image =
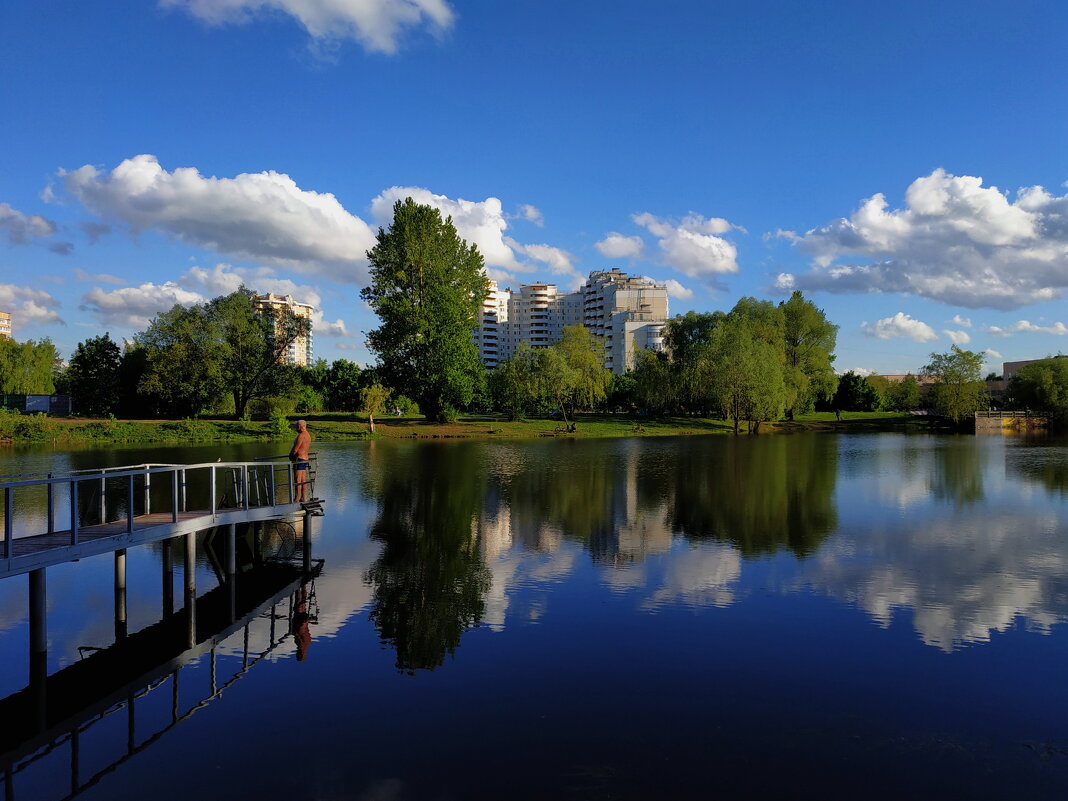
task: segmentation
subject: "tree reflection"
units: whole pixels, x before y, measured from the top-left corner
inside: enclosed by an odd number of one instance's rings
[[[946,440],[942,447],[935,449],[936,466],[932,473],[930,489],[936,499],[952,501],[958,508],[984,499],[983,473],[983,450],[976,446],[975,436],[958,436]]]
[[[378,515],[369,535],[383,544],[382,552],[364,576],[373,586],[371,618],[382,639],[395,647],[397,669],[411,672],[438,667],[459,645],[462,634],[483,617],[484,597],[490,586],[490,575],[481,558],[473,534],[473,525],[482,507],[486,488],[486,472],[477,447],[463,444],[445,446],[427,445],[418,448],[382,447],[372,441],[368,450],[366,488],[376,499]]]
[[[675,467],[672,520],[677,531],[692,539],[710,538],[735,545],[745,557],[757,556],[786,548],[799,556],[810,555],[837,525],[837,510],[834,499],[838,459],[836,438],[804,435],[764,437],[757,439],[716,438],[679,450]]]

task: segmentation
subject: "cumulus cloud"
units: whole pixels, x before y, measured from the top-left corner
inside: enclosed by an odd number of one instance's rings
[[[971,342],[971,336],[965,331],[959,330],[943,329],[943,333],[947,336],[953,344],[960,345],[965,345]]]
[[[18,329],[27,324],[55,323],[66,324],[57,311],[61,304],[49,293],[27,287],[10,284],[0,283],[0,309],[13,313],[13,326]]]
[[[81,224],[81,228],[89,240],[91,244],[95,244],[104,236],[111,233],[111,226],[104,224],[90,221]]]
[[[991,358],[996,359],[1004,359],[1003,355],[999,352],[993,349],[988,348],[984,351],[984,355]]]
[[[1026,320],[1020,320],[1010,328],[1015,332],[1038,333],[1045,333],[1059,336],[1068,334],[1068,329],[1063,322],[1056,322],[1047,326],[1038,325]]]
[[[404,32],[425,27],[437,36],[449,29],[454,21],[454,11],[446,0],[159,0],[162,7],[179,7],[210,24],[247,23],[257,16],[271,12],[281,12],[295,18],[313,39],[335,41],[352,39],[371,52],[394,53]]]
[[[937,339],[937,335],[931,326],[902,312],[898,312],[894,316],[881,319],[872,324],[863,323],[862,328],[866,335],[884,340],[894,338],[908,338],[918,342],[925,342]]]
[[[604,239],[595,244],[596,249],[606,258],[636,259],[643,256],[645,249],[644,243],[640,236],[629,236],[616,232],[609,232]]]
[[[434,194],[425,188],[394,186],[384,191],[372,200],[371,213],[376,223],[387,227],[392,221],[394,204],[409,197],[418,203],[435,207],[441,212],[443,217],[450,217],[460,236],[470,243],[474,243],[483,257],[487,267],[495,267],[507,270],[523,270],[513,250],[506,241],[505,233],[508,223],[502,211],[501,201],[494,196],[481,201],[471,201]]]
[[[680,299],[687,299],[693,296],[693,291],[674,279],[669,279],[664,282],[667,287],[669,297]]]
[[[55,233],[57,229],[56,223],[36,214],[27,215],[15,209],[6,203],[0,203],[0,230],[12,245],[26,245],[33,239],[47,237]]]
[[[845,293],[896,292],[922,296],[957,305],[1009,309],[1057,298],[1068,283],[1068,195],[1055,196],[1038,186],[1018,190],[1014,201],[995,187],[984,187],[982,177],[952,175],[940,169],[916,180],[907,188],[904,209],[892,210],[881,192],[862,202],[856,213],[800,235],[781,233],[812,258],[812,268],[804,274],[780,278],[779,283],[790,282],[790,287]]]
[[[313,317],[313,330],[316,336],[335,337],[346,337],[351,336],[344,321],[340,318],[331,323],[324,319],[321,312],[317,312]]]
[[[875,375],[877,374],[875,370],[862,367],[853,367],[846,371],[837,374],[843,375],[847,372],[851,372],[859,376],[865,377]]]
[[[720,236],[735,227],[723,218],[705,218],[699,214],[691,213],[678,222],[658,217],[646,212],[632,216],[632,221],[658,238],[659,256],[662,261],[673,269],[690,277],[710,279],[714,284],[718,275],[738,273],[736,245]]]
[[[949,322],[950,322],[963,328],[968,328],[972,327],[972,323],[971,319],[963,317],[957,313]]]
[[[375,235],[368,223],[346,211],[332,194],[300,189],[289,176],[272,171],[240,174],[233,178],[204,177],[196,168],[178,168],[171,172],[164,170],[153,155],[141,155],[124,161],[108,174],[90,165],[60,175],[67,190],[97,216],[125,221],[135,232],[157,230],[189,245],[356,284],[367,282],[366,251],[375,244]]]
[[[308,285],[298,284],[292,280],[278,277],[272,269],[266,267],[248,268],[237,267],[224,263],[220,263],[209,269],[194,265],[178,281],[184,287],[195,291],[202,290],[211,296],[229,294],[239,289],[242,285],[259,293],[273,293],[277,295],[290,295],[298,302],[316,306],[320,304],[321,298],[317,289]]]
[[[81,297],[80,309],[94,314],[102,324],[140,330],[147,327],[152,317],[161,312],[172,308],[175,304],[188,306],[207,300],[205,296],[187,289],[174,282],[168,282],[159,285],[147,282],[135,287],[124,287],[110,291],[95,287]]]

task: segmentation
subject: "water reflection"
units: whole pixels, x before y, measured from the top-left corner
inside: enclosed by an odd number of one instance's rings
[[[370,616],[383,640],[395,647],[397,668],[404,671],[436,668],[455,650],[464,631],[481,619],[490,579],[473,536],[474,522],[485,499],[486,473],[475,447],[411,449],[370,445],[364,474],[368,492],[374,497],[378,514],[371,528],[370,537],[383,544],[380,556],[367,570],[366,579],[375,587]]]

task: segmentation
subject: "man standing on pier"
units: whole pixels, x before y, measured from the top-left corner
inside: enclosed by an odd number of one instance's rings
[[[309,463],[309,450],[311,438],[307,430],[307,424],[305,420],[298,420],[296,424],[297,434],[289,455],[290,461],[294,463],[294,470],[296,485],[296,494],[294,501],[302,504],[308,500],[307,495]]]

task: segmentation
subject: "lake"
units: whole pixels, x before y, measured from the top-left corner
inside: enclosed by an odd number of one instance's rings
[[[1065,798],[1068,793],[1068,450],[1065,441],[962,436],[800,434],[772,436],[601,440],[328,442],[319,444],[318,493],[327,509],[307,534],[323,569],[313,583],[247,620],[248,625],[180,671],[180,684],[146,694],[129,717],[120,704],[77,738],[81,781],[100,772],[79,799],[597,799],[702,798]],[[50,673],[67,667],[114,642],[111,556],[48,569]],[[188,448],[1,452],[0,473],[153,462],[199,462],[277,454],[285,445],[249,444]],[[27,682],[27,578],[0,581],[0,697],[18,692]],[[9,778],[7,799],[44,801],[70,793],[71,743],[61,743]],[[128,552],[129,631],[144,629],[160,620],[160,547],[142,546]],[[202,551],[196,574],[201,593],[217,587],[217,575]],[[307,623],[303,639],[291,627],[295,608]],[[285,531],[271,547],[286,549]]]

